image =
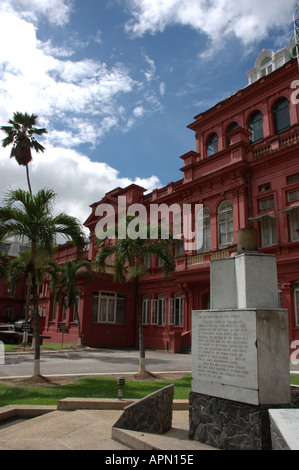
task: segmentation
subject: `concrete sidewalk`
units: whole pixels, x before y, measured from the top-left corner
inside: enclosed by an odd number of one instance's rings
[[[74,399],[64,399],[59,402],[57,407],[5,406],[0,409],[0,450],[105,450],[109,451],[120,450],[184,450],[188,451],[211,450],[215,449],[188,438],[189,421],[188,402],[178,400],[173,402],[173,418],[172,427],[167,433],[160,435],[117,429],[113,427],[122,413],[122,409],[133,401]]]

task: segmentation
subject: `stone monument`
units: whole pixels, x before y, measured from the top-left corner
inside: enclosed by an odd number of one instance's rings
[[[272,448],[268,408],[290,405],[289,340],[287,310],[278,308],[278,297],[276,259],[274,255],[263,254],[257,251],[256,234],[255,230],[245,229],[238,233],[238,251],[232,258],[211,260],[211,310],[193,311],[192,318],[192,383],[190,397],[190,437],[221,449],[252,450]]]

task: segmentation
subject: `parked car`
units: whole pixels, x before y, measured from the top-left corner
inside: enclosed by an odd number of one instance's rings
[[[30,325],[28,330],[26,330],[30,333],[32,333],[33,329],[32,331],[31,323],[29,322],[26,323],[25,319],[20,319],[14,323],[14,330],[19,332],[23,332],[25,328],[24,327],[24,323],[26,326],[26,324]]]

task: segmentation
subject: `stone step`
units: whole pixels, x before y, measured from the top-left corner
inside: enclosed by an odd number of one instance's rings
[[[112,427],[112,438],[117,441],[133,450],[159,450],[163,451],[170,450],[190,451],[217,450],[212,447],[194,440],[189,440],[189,431],[188,416],[186,411],[175,411],[173,414],[173,419],[172,428],[164,434],[155,434],[128,430]]]
[[[111,430],[113,425],[119,418],[122,412],[119,410],[77,410],[72,412],[64,411],[53,411],[47,414],[15,424],[0,430],[0,450],[128,450],[127,446],[113,440],[111,436]]]

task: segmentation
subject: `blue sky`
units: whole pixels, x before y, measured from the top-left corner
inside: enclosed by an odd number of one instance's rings
[[[180,155],[195,149],[194,133],[185,127],[193,121],[193,117],[247,84],[246,74],[263,48],[277,51],[286,45],[293,34],[292,20],[294,0],[179,0],[0,0],[0,125],[6,124],[15,111],[34,113],[39,116],[39,125],[48,129],[49,133],[43,143],[47,149],[44,155],[35,155],[30,168],[33,190],[51,186],[57,193],[57,208],[76,216],[83,222],[89,215],[89,205],[101,199],[104,193],[114,188],[135,182],[150,190],[182,178]],[[11,187],[26,187],[25,169],[9,158],[9,150],[0,148],[0,196]]]

